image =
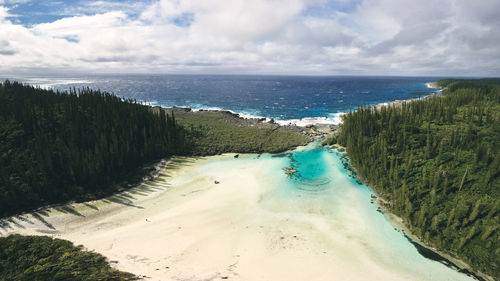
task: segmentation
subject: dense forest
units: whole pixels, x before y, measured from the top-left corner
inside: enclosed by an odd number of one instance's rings
[[[387,208],[403,218],[411,231],[426,243],[468,262],[473,268],[500,279],[500,84],[500,79],[479,80],[439,80],[440,87],[446,87],[443,95],[376,108],[362,107],[345,115],[340,133],[327,142],[345,146],[352,164],[361,179],[372,186],[387,202]]]
[[[87,89],[62,93],[32,87],[13,82],[6,81],[0,85],[0,217],[54,203],[60,203],[70,200],[89,200],[116,190],[115,184],[137,173],[137,169],[149,161],[176,154],[184,154],[190,149],[185,141],[185,132],[181,126],[176,126],[175,116],[167,114],[163,111],[153,112],[150,107],[128,100],[124,100],[109,94]]]
[[[42,236],[28,236],[13,235],[6,237],[0,237],[0,280],[24,280],[28,281],[39,280],[68,280],[81,281],[86,280],[90,281],[101,280],[138,280],[135,276],[129,273],[122,272],[112,269],[102,255],[93,252],[83,251],[81,246],[76,247],[69,241]]]

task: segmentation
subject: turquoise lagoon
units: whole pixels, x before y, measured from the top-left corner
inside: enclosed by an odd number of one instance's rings
[[[279,154],[241,155],[237,158],[226,155],[179,161],[166,168],[163,175],[134,189],[119,194],[113,199],[71,205],[80,215],[51,209],[45,218],[27,215],[9,228],[8,232],[15,233],[44,235],[48,233],[98,251],[113,260],[119,260],[122,269],[140,274],[148,273],[155,280],[208,280],[220,273],[231,274],[231,280],[416,280],[441,280],[458,281],[475,279],[438,261],[424,257],[415,246],[385,215],[378,211],[370,188],[362,184],[346,170],[346,160],[340,152],[323,147],[315,142],[296,150]],[[295,174],[287,176],[283,170],[288,167],[295,169]],[[141,256],[141,260],[129,259]]]
[[[304,228],[312,229],[329,251],[335,251],[334,255],[338,255],[350,261],[360,262],[358,267],[373,266],[370,261],[376,261],[377,266],[394,270],[396,276],[406,276],[405,280],[478,280],[472,276],[462,273],[445,261],[438,261],[422,256],[416,247],[378,208],[372,197],[374,193],[369,187],[359,182],[345,167],[345,160],[342,153],[320,145],[316,142],[291,152],[278,154],[242,155],[237,159],[223,158],[205,166],[207,172],[213,169],[235,169],[250,165],[261,165],[267,167],[259,176],[264,184],[269,185],[260,200],[260,208],[268,214],[282,219],[282,228],[285,233],[288,224],[302,224]],[[283,169],[290,166],[297,171],[291,176],[287,176]]]

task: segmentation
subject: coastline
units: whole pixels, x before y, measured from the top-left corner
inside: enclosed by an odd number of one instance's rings
[[[420,100],[430,98],[434,96],[439,96],[443,95],[444,88],[437,85],[437,82],[429,82],[431,83],[427,83],[427,87],[435,89],[439,89],[439,90],[431,94],[416,98],[409,99],[405,100],[396,100],[389,102],[377,104],[378,105],[373,106],[374,108],[379,109],[384,106],[398,106],[405,102],[410,102],[416,100]]]
[[[386,207],[387,201],[381,197],[380,193],[377,191],[376,187],[368,183],[357,173],[356,168],[349,163],[350,167],[354,170],[358,179],[372,190],[376,195],[378,199],[374,201],[387,219],[404,234],[407,239],[411,242],[417,244],[421,247],[435,253],[452,263],[450,267],[457,267],[460,272],[464,272],[469,275],[481,281],[494,281],[494,278],[482,272],[474,270],[469,264],[462,260],[453,256],[450,254],[438,249],[433,246],[423,242],[421,238],[415,235],[409,228],[406,221],[402,218],[393,213]],[[419,98],[404,100],[397,100],[390,102],[376,105],[374,108],[379,110],[385,106],[399,106],[406,102],[410,102],[415,100],[426,99],[435,96],[441,96],[446,88],[440,87],[434,82],[428,83],[428,87],[439,89],[439,90],[432,94]],[[347,157],[349,157],[345,147],[343,147],[337,144],[334,144],[329,147],[342,153]],[[418,249],[417,245],[414,246]]]
[[[471,266],[462,260],[452,256],[449,254],[439,250],[436,248],[423,242],[419,237],[413,234],[407,226],[404,219],[394,214],[389,210],[382,204],[377,203],[378,205],[383,211],[386,216],[405,236],[412,244],[414,244],[417,250],[421,247],[445,259],[438,262],[444,263],[447,266],[454,269],[464,273],[477,279],[480,281],[495,281],[492,277],[483,273],[479,271],[475,271]],[[375,193],[375,191],[370,185],[370,187]],[[450,263],[445,263],[444,261],[452,262]]]
[[[355,174],[355,178],[370,189],[376,196],[373,201],[384,216],[398,231],[402,232],[405,237],[420,251],[419,247],[441,257],[446,261],[446,260],[450,263],[446,263],[441,260],[437,261],[444,264],[447,266],[474,278],[480,281],[494,281],[496,280],[492,277],[479,271],[475,271],[468,263],[436,248],[422,241],[421,238],[412,233],[406,224],[406,221],[401,217],[395,214],[385,206],[389,203],[384,199],[373,185],[369,183],[361,177],[359,175],[355,167],[351,163],[346,148],[337,144],[332,145],[329,145],[331,149],[335,149],[349,159],[349,169],[353,170]],[[421,253],[422,256],[431,259],[431,258]]]

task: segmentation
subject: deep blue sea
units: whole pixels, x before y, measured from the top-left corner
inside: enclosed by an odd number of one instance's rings
[[[58,90],[86,87],[111,92],[118,96],[133,99],[153,105],[189,107],[195,109],[217,109],[230,110],[245,116],[255,116],[271,118],[278,120],[292,120],[303,123],[339,123],[339,113],[346,112],[361,105],[375,105],[380,103],[422,97],[438,91],[429,87],[427,83],[437,81],[439,77],[358,77],[337,76],[329,77],[294,76],[247,76],[225,75],[105,75],[103,76],[54,77],[34,77],[11,79]]]

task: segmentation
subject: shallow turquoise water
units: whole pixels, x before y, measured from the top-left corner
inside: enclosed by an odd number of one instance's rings
[[[310,143],[305,149],[275,156],[262,156],[258,161],[276,161],[276,168],[282,169],[288,166],[293,167],[297,172],[289,177],[278,175],[284,171],[272,171],[278,179],[276,186],[271,193],[266,196],[270,206],[275,206],[277,200],[282,202],[280,208],[271,210],[277,213],[282,212],[287,215],[293,213],[300,217],[304,212],[325,217],[331,230],[348,238],[346,244],[352,243],[363,246],[369,254],[369,258],[377,260],[379,264],[393,268],[397,271],[408,275],[409,279],[434,280],[477,280],[441,263],[422,256],[415,247],[381,212],[377,211],[377,205],[373,203],[371,198],[374,194],[370,188],[362,184],[354,177],[349,175],[342,162],[342,153],[332,149],[322,147],[317,143]]]
[[[307,146],[294,151],[278,154],[242,155],[237,159],[232,157],[216,158],[199,168],[199,172],[206,175],[217,174],[217,171],[228,171],[228,176],[250,169],[254,171],[260,185],[259,194],[256,198],[258,207],[247,220],[266,218],[265,221],[274,221],[282,236],[303,237],[311,248],[317,247],[345,262],[348,267],[359,268],[360,276],[365,276],[375,272],[383,272],[385,276],[374,276],[372,280],[445,280],[454,281],[475,279],[437,261],[422,256],[417,249],[387,217],[377,210],[378,206],[372,201],[373,191],[350,174],[344,166],[343,153],[323,147],[318,143],[312,143]],[[296,173],[291,176],[287,176],[284,169],[288,167],[295,169]]]

